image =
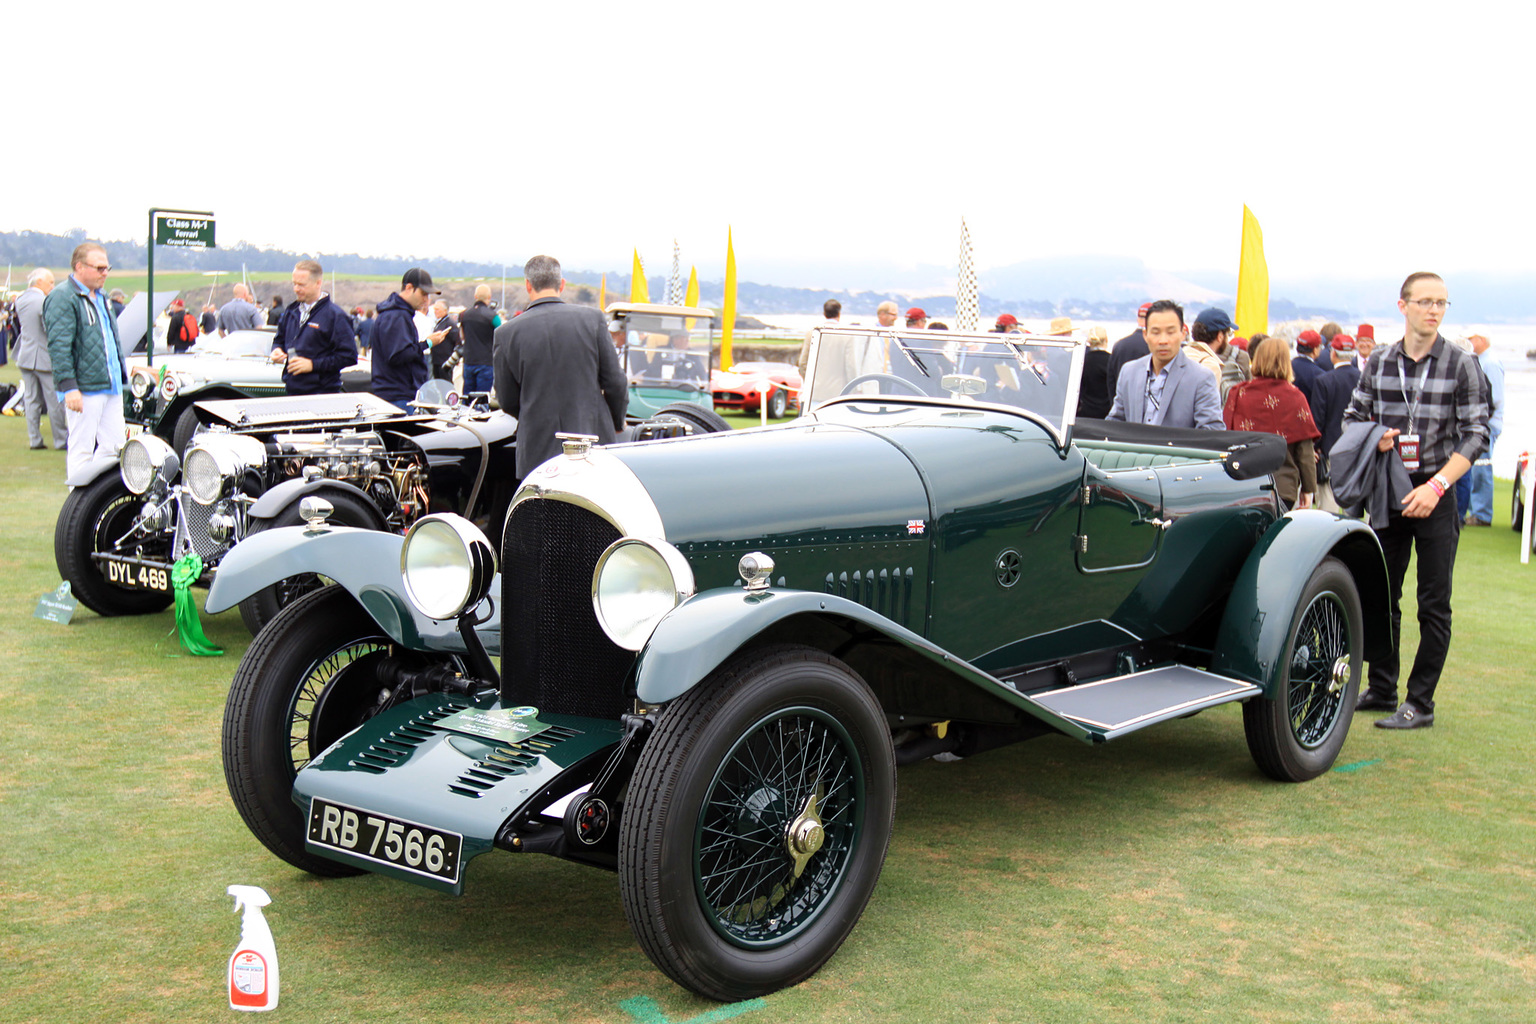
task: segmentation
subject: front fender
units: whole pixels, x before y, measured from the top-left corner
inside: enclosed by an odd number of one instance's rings
[[[286,527],[258,532],[235,545],[218,564],[205,606],[209,614],[225,610],[259,591],[289,577],[305,573],[317,573],[335,581],[356,598],[382,628],[396,642],[412,649],[464,653],[466,649],[455,622],[434,620],[416,611],[405,596],[399,566],[404,537],[379,531],[336,526],[313,532],[304,527]],[[489,619],[475,629],[490,654],[500,654],[499,604]],[[490,594],[500,594],[499,576],[492,583]]]
[[[67,477],[66,485],[70,487],[82,487],[91,483],[110,470],[115,471],[119,470],[119,457],[115,454],[98,456],[85,466],[81,467]]]
[[[640,654],[635,669],[636,695],[645,703],[664,703],[690,690],[739,649],[770,628],[797,616],[837,618],[864,626],[897,643],[946,672],[1011,707],[1023,711],[1073,738],[1086,739],[1090,735],[1083,727],[1052,712],[996,678],[867,607],[847,599],[828,594],[789,590],[748,592],[740,588],[722,588],[695,595],[663,618]]]
[[[250,508],[250,515],[257,519],[272,519],[288,506],[306,495],[325,488],[347,492],[363,500],[369,508],[375,508],[375,501],[363,490],[348,482],[321,477],[310,481],[299,479],[287,480],[265,491]],[[380,516],[377,523],[379,530],[385,526]]]
[[[1387,571],[1380,544],[1371,528],[1360,521],[1317,510],[1299,510],[1280,518],[1260,539],[1237,576],[1219,630],[1210,670],[1261,685],[1267,698],[1275,699],[1293,614],[1306,583],[1322,559],[1331,555],[1341,560],[1354,576],[1362,605],[1366,660],[1376,659],[1390,652],[1391,644]]]

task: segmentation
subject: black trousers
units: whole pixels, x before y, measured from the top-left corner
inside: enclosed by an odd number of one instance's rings
[[[1374,695],[1396,700],[1401,654],[1401,595],[1410,557],[1417,552],[1417,594],[1420,641],[1406,684],[1406,698],[1422,712],[1434,711],[1434,695],[1449,648],[1452,623],[1451,603],[1453,570],[1461,526],[1453,493],[1447,492],[1427,518],[1410,518],[1393,513],[1384,527],[1375,528],[1385,556],[1391,593],[1392,655],[1369,664],[1368,689]],[[1415,473],[1412,480],[1416,486],[1424,481]]]

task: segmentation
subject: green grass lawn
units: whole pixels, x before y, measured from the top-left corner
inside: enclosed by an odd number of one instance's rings
[[[1456,582],[1456,632],[1433,730],[1400,735],[1372,729],[1361,715],[1335,771],[1302,786],[1263,779],[1245,749],[1239,708],[1227,706],[1095,748],[1050,737],[952,764],[926,762],[901,770],[896,830],[878,891],[848,943],[815,978],[741,1015],[743,1020],[961,1022],[1491,1022],[1531,1020],[1536,998],[1536,774],[1533,753],[1536,568],[1518,565],[1516,535],[1502,527],[1464,533]],[[614,875],[546,858],[495,854],[475,861],[462,899],[375,877],[318,881],[273,858],[244,828],[224,789],[219,736],[226,686],[248,641],[236,612],[203,618],[224,658],[198,659],[179,653],[170,613],[106,620],[82,609],[67,627],[32,619],[36,598],[57,586],[51,534],[63,493],[63,453],[27,451],[23,420],[0,417],[0,528],[7,564],[0,640],[0,1021],[229,1021],[223,980],[240,925],[224,886],[238,882],[266,887],[284,986],[277,1018],[298,1021],[630,1022],[622,1001],[648,996],[669,1020],[698,1019],[717,1008],[670,983],[651,966],[628,933]]]

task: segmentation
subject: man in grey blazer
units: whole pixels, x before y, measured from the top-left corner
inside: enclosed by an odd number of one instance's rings
[[[1150,354],[1129,362],[1121,368],[1116,384],[1114,402],[1106,419],[1186,428],[1224,429],[1219,390],[1214,376],[1181,352],[1186,334],[1182,307],[1170,299],[1153,302],[1147,314],[1145,337]]]
[[[542,255],[531,258],[524,267],[529,306],[519,315],[499,327],[493,333],[494,384],[501,409],[519,418],[515,469],[520,478],[562,449],[556,432],[596,435],[601,443],[612,442],[624,424],[629,390],[602,312],[593,307],[570,305],[560,298],[565,286],[560,265],[553,257]]]
[[[55,390],[46,332],[42,320],[43,301],[56,284],[53,272],[40,266],[30,272],[27,279],[28,287],[16,300],[15,306],[20,328],[16,349],[17,359],[23,382],[23,399],[30,447],[35,450],[46,448],[39,421],[45,411],[49,421],[55,449],[67,449],[68,428],[66,414]]]

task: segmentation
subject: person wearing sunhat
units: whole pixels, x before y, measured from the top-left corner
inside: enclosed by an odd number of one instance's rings
[[[401,288],[379,303],[372,339],[372,393],[409,412],[409,402],[431,374],[425,353],[414,322],[416,313],[426,308],[432,296],[439,295],[428,272],[420,268],[412,268],[403,275]]]
[[[905,316],[905,321],[907,329],[926,329],[929,318],[924,310],[919,307],[912,307],[907,310]]]

